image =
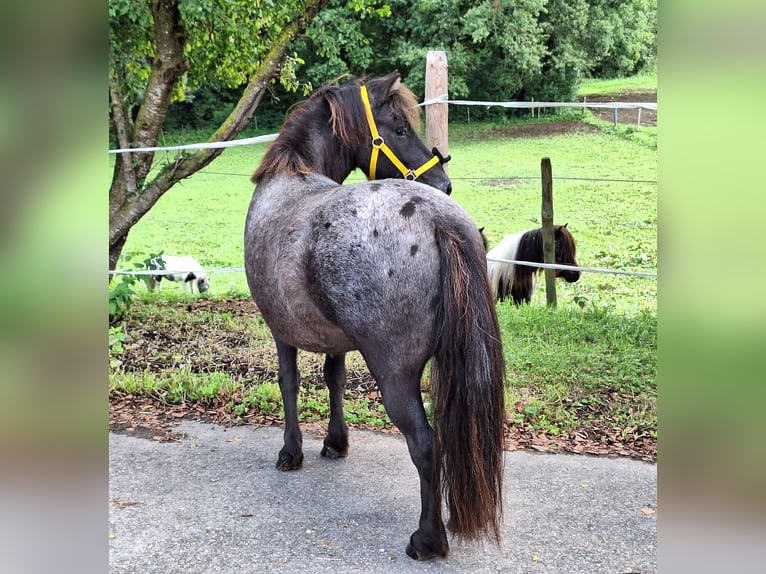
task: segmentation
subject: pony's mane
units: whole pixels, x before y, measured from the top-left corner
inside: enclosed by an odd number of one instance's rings
[[[311,167],[306,158],[296,151],[302,148],[305,140],[302,129],[307,125],[308,117],[313,114],[318,102],[322,100],[329,86],[324,86],[312,94],[309,98],[298,105],[287,117],[277,138],[268,149],[261,163],[251,178],[251,182],[258,183],[266,174],[284,173],[288,175],[307,174],[311,172]]]
[[[256,184],[266,175],[281,173],[292,176],[310,173],[316,169],[315,158],[311,158],[311,148],[307,143],[311,124],[322,127],[316,120],[329,114],[329,122],[332,135],[345,147],[362,144],[371,137],[359,88],[364,81],[356,78],[339,87],[328,84],[317,90],[306,100],[300,104],[287,117],[278,137],[270,147],[251,179]],[[395,118],[401,118],[416,130],[420,128],[421,117],[416,96],[399,81],[398,72],[382,78],[374,79],[366,83],[372,107],[380,107],[383,101]],[[325,101],[329,111],[322,109]]]
[[[542,262],[543,243],[542,234],[542,228],[530,230],[523,233],[520,238],[515,259],[523,261]],[[536,268],[528,267],[525,269],[536,270]]]
[[[517,253],[515,258],[519,260],[538,262],[542,262],[542,246],[543,242],[542,235],[542,228],[538,228],[523,233],[519,241]],[[557,259],[564,261],[574,261],[576,256],[576,244],[574,238],[565,225],[556,225],[554,228],[554,237],[556,248]]]
[[[574,238],[571,233],[565,225],[555,227],[557,233],[556,238],[556,242],[560,249],[561,261],[575,261],[576,257],[576,243]]]

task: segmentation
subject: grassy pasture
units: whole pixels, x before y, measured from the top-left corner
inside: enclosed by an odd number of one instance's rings
[[[656,170],[656,149],[613,133],[588,131],[543,138],[512,138],[513,126],[468,125],[452,128],[450,151],[454,159],[449,164],[454,187],[453,197],[484,230],[492,246],[506,234],[540,226],[540,158],[550,157],[553,165],[555,221],[567,224],[578,242],[578,260],[582,266],[654,273],[657,265]],[[187,254],[195,256],[206,269],[242,268],[244,221],[253,186],[248,179],[266,149],[264,145],[228,149],[212,165],[170,191],[132,230],[123,253],[142,259],[150,253]],[[630,312],[656,308],[656,281],[651,279],[589,274],[573,285],[559,284],[560,300]],[[211,297],[249,296],[243,273],[211,274]],[[164,282],[162,292],[182,292],[180,285]],[[362,181],[362,173],[354,172],[348,181]],[[541,284],[535,296],[537,301],[545,301]]]
[[[578,92],[578,96],[617,94],[625,92],[635,92],[656,91],[657,87],[657,73],[656,68],[654,70],[638,75],[622,78],[606,79],[584,79],[581,83]]]
[[[648,128],[641,135],[620,127],[616,129],[576,112],[570,119],[584,119],[578,131],[547,137],[518,137],[516,129],[531,122],[450,126],[450,171],[454,187],[453,198],[466,209],[494,245],[506,234],[540,226],[540,159],[552,158],[555,222],[567,224],[578,242],[578,260],[582,266],[649,272],[657,269],[656,129]],[[656,438],[656,336],[657,280],[585,273],[577,284],[558,283],[559,307],[554,311],[546,308],[543,280],[530,306],[518,309],[507,303],[498,305],[508,372],[508,418],[521,427],[556,436],[577,431],[620,434],[624,437]],[[192,254],[208,269],[242,267],[244,221],[253,186],[248,179],[266,149],[265,145],[227,149],[212,165],[170,191],[131,232],[123,254],[140,261],[151,253]],[[241,348],[242,375],[223,366],[214,369],[215,353],[232,353],[232,349],[200,349],[186,357],[182,348],[160,367],[149,365],[142,371],[124,372],[114,360],[109,384],[113,393],[147,393],[172,403],[224,397],[236,416],[255,411],[279,416],[278,396],[275,392],[276,355],[262,319],[224,316],[226,337],[238,332],[248,343]],[[170,306],[187,298],[180,285],[164,282],[161,290],[151,294],[139,288],[140,301],[124,324],[128,335],[125,345],[141,345],[140,335],[130,335],[143,322],[193,343],[195,335],[190,322],[203,322],[208,330],[223,318],[214,314],[169,312]],[[301,370],[306,381],[301,398],[305,421],[321,420],[327,411],[320,379],[321,358],[303,353]],[[367,386],[362,394],[349,392],[349,420],[378,426],[390,424]],[[249,297],[243,273],[211,274],[210,298]],[[352,381],[365,366],[354,353],[349,357],[349,376]],[[356,171],[348,181],[359,181],[364,177]],[[117,268],[131,268],[129,260]]]

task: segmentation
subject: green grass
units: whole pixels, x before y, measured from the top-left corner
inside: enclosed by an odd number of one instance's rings
[[[654,71],[639,75],[623,78],[618,78],[605,80],[601,79],[587,79],[583,80],[577,93],[578,96],[606,95],[617,94],[624,92],[649,91],[656,91],[657,87],[657,74],[655,69]]]
[[[552,137],[513,137],[513,129],[530,121],[450,126],[450,172],[454,187],[453,198],[483,227],[492,246],[506,234],[540,226],[540,159],[552,158],[555,222],[568,224],[578,243],[578,260],[582,266],[649,272],[657,270],[657,212],[656,129],[646,135],[578,114],[568,115],[599,129]],[[507,405],[514,421],[555,435],[577,428],[635,427],[642,436],[656,437],[656,340],[657,280],[585,273],[577,284],[557,283],[559,306],[554,311],[545,307],[544,281],[540,281],[531,305],[519,308],[500,303],[498,310],[508,371]],[[149,294],[141,284],[136,287],[139,299],[124,322],[127,335],[121,346],[129,349],[148,345],[145,328],[173,337],[178,346],[166,356],[147,357],[145,366],[126,372],[119,364],[119,345],[111,349],[110,387],[113,393],[146,393],[168,402],[199,401],[228,406],[235,421],[255,412],[280,418],[281,406],[276,385],[276,355],[268,330],[260,317],[243,317],[197,310],[190,314],[182,303],[190,298],[179,284],[164,282],[160,291]],[[208,269],[242,267],[244,221],[253,186],[248,179],[266,149],[265,145],[228,149],[209,167],[172,189],[132,230],[124,251],[138,261],[150,253],[191,254]],[[348,357],[349,382],[347,421],[375,426],[391,425],[371,387],[354,383],[368,377],[362,357],[352,352]],[[298,354],[304,382],[300,397],[303,421],[326,420],[327,402],[321,376],[321,357],[307,353]],[[249,297],[243,273],[211,274],[210,298]],[[202,329],[208,334],[201,344],[195,343]],[[362,174],[355,172],[348,181],[362,181]],[[556,121],[555,115],[534,122]]]
[[[517,421],[557,434],[608,423],[621,427],[636,426],[638,435],[656,437],[656,316],[648,311],[631,317],[621,316],[598,309],[589,309],[581,312],[569,307],[552,310],[543,306],[526,306],[516,308],[509,304],[499,304],[498,315],[502,331],[508,381],[506,403]]]

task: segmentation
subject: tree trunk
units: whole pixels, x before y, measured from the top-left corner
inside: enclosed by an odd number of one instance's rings
[[[112,118],[119,140],[122,134],[132,133],[132,147],[154,147],[163,124],[173,89],[178,79],[187,70],[187,63],[182,59],[186,36],[176,0],[157,0],[152,7],[155,23],[157,52],[145,93],[132,131],[127,124],[131,121],[119,102],[119,78],[110,71],[110,90]],[[130,230],[174,184],[206,166],[222,153],[223,149],[210,149],[184,155],[172,163],[166,164],[150,182],[144,181],[152,167],[154,153],[138,152],[123,154],[116,162],[110,193],[109,269],[114,270]],[[308,0],[303,11],[304,17],[296,19],[286,27],[274,42],[269,53],[249,82],[233,111],[208,141],[226,141],[234,138],[249,122],[271,80],[278,75],[290,41],[308,25],[327,0]],[[121,147],[130,147],[121,141]]]

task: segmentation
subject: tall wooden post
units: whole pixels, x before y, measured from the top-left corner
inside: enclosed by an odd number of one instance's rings
[[[551,264],[555,263],[555,242],[553,224],[553,199],[552,168],[550,158],[542,158],[541,163],[542,187],[542,210],[541,215],[542,219],[543,249],[543,262],[547,264]],[[557,307],[557,300],[555,280],[555,270],[551,269],[544,269],[547,305],[553,307]]]
[[[448,155],[448,104],[444,103],[426,105],[426,144],[429,149],[437,147],[444,158]],[[430,51],[427,53],[425,79],[425,100],[435,99],[444,94],[448,94],[448,65],[445,51]],[[448,175],[448,164],[444,164],[443,168]]]

